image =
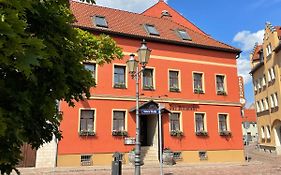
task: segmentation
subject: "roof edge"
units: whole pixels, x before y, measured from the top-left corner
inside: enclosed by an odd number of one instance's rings
[[[89,27],[77,25],[73,24],[75,25],[72,26],[87,30],[101,32],[101,33],[110,34],[127,37],[138,39],[145,39],[148,41],[156,41],[164,43],[168,43],[178,45],[194,47],[198,48],[202,48],[212,50],[228,52],[233,53],[240,54],[242,51],[239,49],[234,48],[232,49],[223,48],[219,47],[203,45],[199,44],[189,43],[184,42],[176,41],[165,39],[157,38],[146,36],[145,37],[143,36],[136,35],[124,33],[112,31],[103,30]]]

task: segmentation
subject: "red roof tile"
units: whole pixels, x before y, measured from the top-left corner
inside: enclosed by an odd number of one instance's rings
[[[260,53],[262,49],[262,45],[257,45],[254,49],[253,54],[252,61],[259,61],[260,59]]]
[[[154,40],[165,41],[197,47],[205,47],[210,49],[214,49],[227,51],[236,53],[240,53],[240,50],[218,41],[208,36],[199,33],[183,26],[170,20],[163,18],[158,18],[130,12],[94,5],[79,2],[71,1],[71,8],[76,19],[74,26],[99,31],[105,33],[113,33],[123,35],[128,35],[131,37],[135,37]],[[92,17],[96,15],[104,16],[108,24],[108,28],[97,27],[93,24]],[[144,28],[144,24],[149,24],[154,25],[160,34],[160,36],[153,36],[148,34]],[[191,37],[192,41],[187,40],[183,40],[177,36],[176,29],[181,29],[185,30]]]

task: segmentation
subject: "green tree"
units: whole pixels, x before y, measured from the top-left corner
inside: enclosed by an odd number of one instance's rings
[[[105,35],[95,36],[86,31],[71,27],[74,19],[69,7],[69,0],[0,0],[0,166],[1,174],[7,173],[8,175],[13,170],[20,160],[20,147],[25,143],[31,144],[33,148],[37,148],[41,145],[52,140],[54,134],[59,140],[61,136],[59,128],[61,116],[56,107],[56,100],[66,100],[70,105],[74,105],[74,101],[78,101],[90,96],[89,89],[95,85],[90,72],[86,70],[81,63],[86,60],[94,60],[99,64],[109,63],[114,59],[121,59],[123,56],[122,51],[110,37]],[[88,2],[93,2],[93,0],[85,0]]]

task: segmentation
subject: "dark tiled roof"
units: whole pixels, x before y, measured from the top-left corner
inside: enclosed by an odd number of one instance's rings
[[[218,50],[222,50],[236,53],[240,53],[240,50],[218,41],[208,36],[199,33],[183,26],[170,20],[154,17],[147,16],[140,14],[110,8],[78,2],[72,1],[71,4],[71,8],[76,19],[74,26],[82,28],[89,29],[105,33],[110,33],[119,35],[123,35],[132,37],[169,42],[179,44],[183,44],[195,47],[201,47]],[[108,28],[97,27],[93,24],[92,17],[96,15],[103,16],[107,19]],[[153,36],[148,34],[144,28],[144,24],[149,24],[154,25],[160,34],[160,36]],[[176,29],[181,29],[185,30],[190,36],[192,40],[190,41],[186,40],[182,40],[176,33]]]

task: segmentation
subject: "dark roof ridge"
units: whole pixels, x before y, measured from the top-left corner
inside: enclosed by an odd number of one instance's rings
[[[168,5],[170,8],[182,17],[193,25],[202,32],[206,35],[210,35],[205,32],[192,22],[182,15],[177,11],[175,9]],[[147,11],[151,8],[155,6],[159,3],[161,3],[161,0],[160,0],[152,6],[147,9],[140,14],[142,14]],[[166,4],[163,0],[162,3],[163,1],[166,5],[167,3]]]

